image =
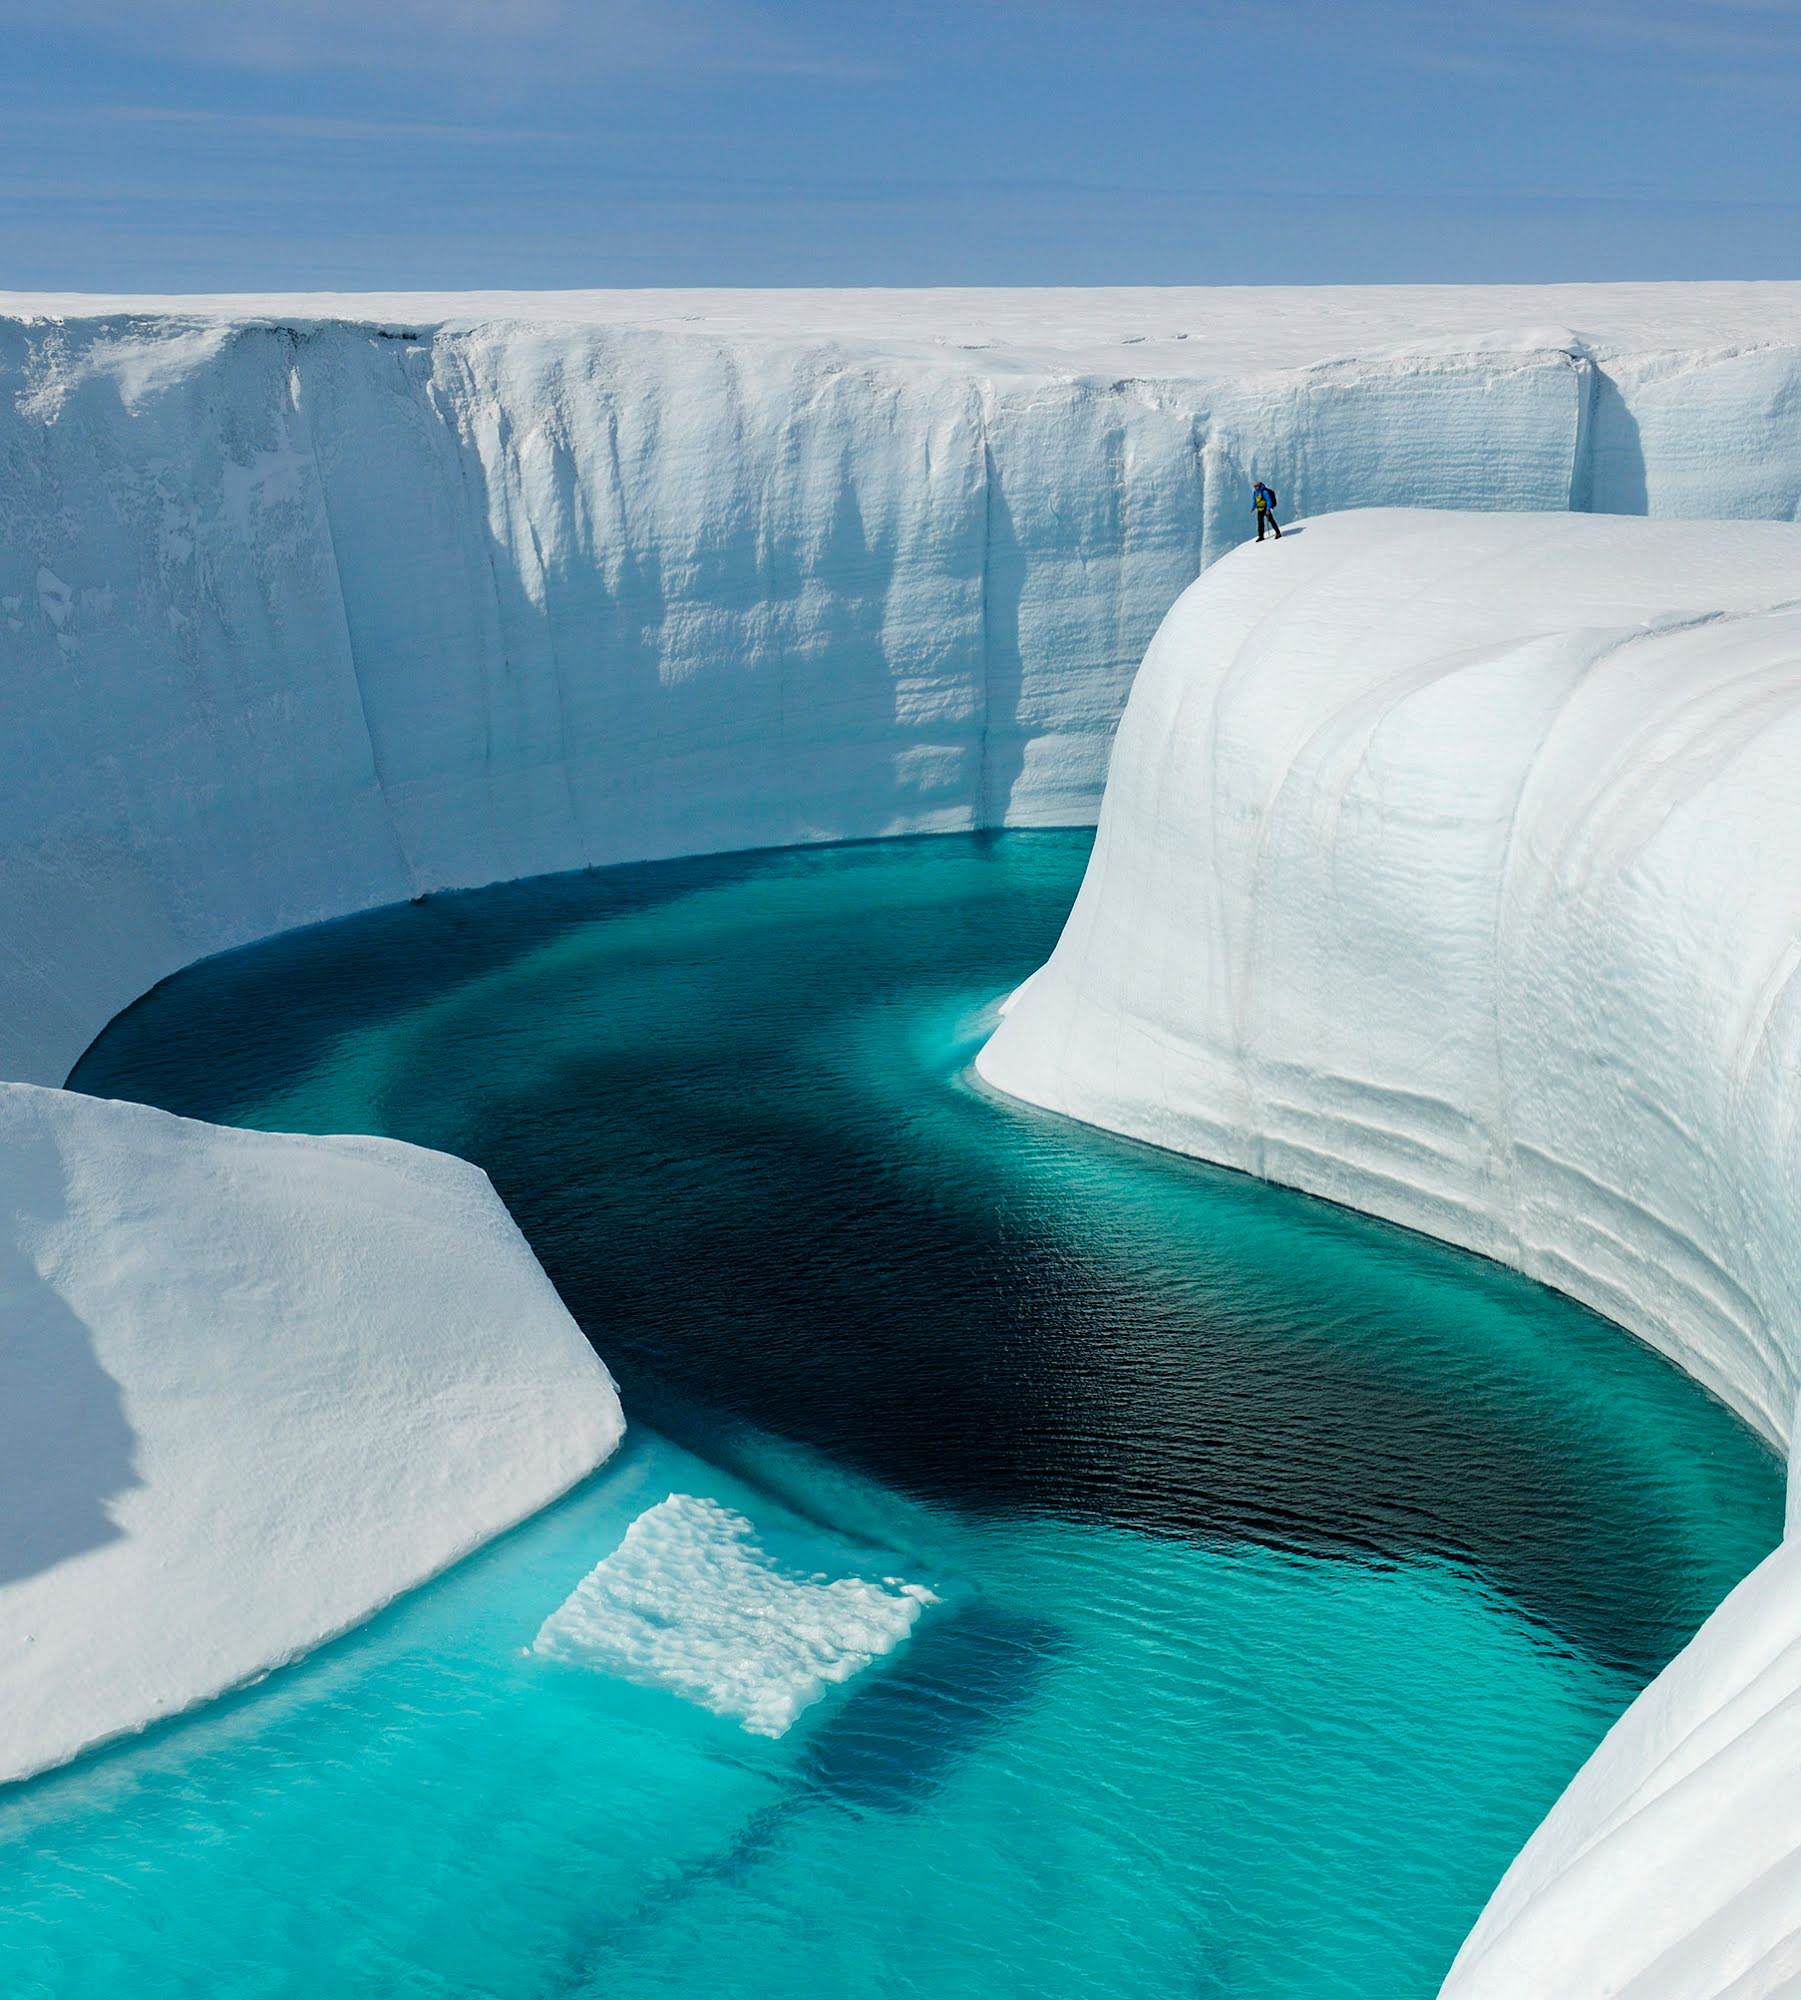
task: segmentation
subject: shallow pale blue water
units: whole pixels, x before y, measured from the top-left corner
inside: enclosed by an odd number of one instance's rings
[[[1049,949],[1078,879],[1086,837],[1048,834],[899,843],[659,865],[452,896],[291,936],[180,974],[119,1020],[77,1069],[75,1086],[248,1124],[393,1132],[481,1160],[621,1381],[637,1426],[622,1457],[569,1500],[319,1658],[152,1737],[0,1797],[0,1991],[9,1995],[782,1996],[1428,1996],[1506,1861],[1613,1716],[1780,1532],[1778,1467],[1723,1410],[1622,1334],[1523,1280],[1355,1216],[996,1102],[966,1080],[991,1004]],[[527,1651],[540,1624],[644,1509],[674,1490],[720,1499],[833,1573],[865,1553],[938,1591],[911,1638],[769,1742],[667,1694]]]

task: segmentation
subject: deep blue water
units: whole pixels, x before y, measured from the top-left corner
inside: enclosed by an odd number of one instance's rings
[[[1779,1468],[1729,1415],[1620,1331],[1524,1280],[1377,1223],[996,1101],[967,1078],[994,1001],[1045,956],[1075,890],[1088,837],[1033,833],[795,851],[557,877],[394,909],[284,937],[181,973],[120,1018],[76,1069],[74,1086],[241,1124],[400,1135],[481,1161],[618,1378],[636,1427],[623,1457],[566,1502],[319,1658],[223,1705],[0,1799],[0,1990],[10,1995],[783,1996],[1428,1996],[1507,1859],[1617,1712],[1780,1533]],[[642,1510],[674,1490],[721,1500],[828,1574],[880,1557],[938,1593],[909,1639],[769,1742],[672,1696],[525,1651],[539,1625]]]

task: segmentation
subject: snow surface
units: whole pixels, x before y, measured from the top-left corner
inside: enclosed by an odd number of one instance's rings
[[[1293,513],[1364,503],[1794,517],[1801,508],[1801,289],[1798,285],[1359,290],[641,294],[154,301],[0,298],[0,1031],[0,1075],[55,1083],[109,1017],[158,978],[210,950],[418,892],[594,863],[817,838],[1091,820],[1129,681],[1163,612],[1201,567],[1245,536],[1252,476],[1267,475]]]
[[[21,1777],[255,1677],[342,1630],[566,1490],[612,1451],[623,1425],[614,1387],[477,1167],[410,1146],[367,1138],[300,1138],[225,1129],[67,1092],[0,1084],[0,1782]]]
[[[1121,726],[1090,870],[1054,956],[1021,990],[977,1062],[996,1087],[1075,1117],[1303,1188],[1483,1252],[1589,1302],[1673,1357],[1789,1454],[1793,1496],[1801,1338],[1801,1100],[1801,527],[1376,512],[1333,517],[1224,562],[1181,598],[1151,645]],[[1785,1541],[1617,1724],[1505,1878],[1443,1989],[1454,1997],[1769,1995],[1801,1976],[1801,1540]]]
[[[834,1684],[842,1683],[903,1643],[934,1592],[892,1576],[835,1575],[796,1568],[765,1548],[750,1520],[710,1499],[675,1493],[633,1520],[619,1547],[592,1570],[537,1634],[536,1652],[671,1691],[716,1714],[738,1718],[746,1732],[778,1738]],[[817,1536],[807,1555],[854,1560],[855,1550]]]

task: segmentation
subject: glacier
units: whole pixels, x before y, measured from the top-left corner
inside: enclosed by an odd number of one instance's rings
[[[105,1666],[32,1709],[29,1658],[6,1655],[7,1773],[20,1774],[291,1657],[557,1491],[611,1448],[618,1408],[503,1216],[457,1165],[288,1139],[274,1197],[243,1213],[231,1136],[47,1094],[108,1019],[172,970],[273,932],[444,888],[675,853],[980,826],[1091,823],[1126,694],[1169,605],[1205,572],[1152,655],[1166,660],[1198,603],[1247,622],[1232,684],[1302,704],[1331,692],[1332,618],[1363,619],[1365,688],[1253,826],[1219,823],[1172,793],[1184,840],[1256,835],[1256,897],[1219,890],[1218,935],[1298,952],[1316,928],[1370,981],[1328,1024],[1301,987],[1247,986],[1241,1027],[1326,1037],[1290,1074],[1202,1062],[1180,1009],[1107,1036],[1097,995],[1077,1009],[1097,1039],[1060,1086],[1134,1129],[1100,1077],[1162,1067],[1143,1132],[1356,1200],[1547,1276],[1667,1347],[1780,1443],[1792,1432],[1780,1207],[1787,988],[1779,895],[1789,818],[1774,777],[1733,828],[1711,768],[1747,773],[1784,711],[1777,635],[1801,496],[1801,285],[861,293],[650,293],[145,300],[0,296],[0,1069],[0,1168],[15,1196],[0,1242],[51,1325],[105,1278],[92,1353],[70,1338],[70,1395],[134,1398],[157,1300],[177,1298],[245,1423],[267,1384],[185,1273],[243,1241],[242,1327],[284,1329],[325,1369],[358,1286],[359,1364],[411,1370],[457,1451],[476,1451],[479,1423],[447,1386],[495,1338],[520,1368],[454,1533],[432,1540],[424,1479],[441,1443],[416,1433],[399,1518],[345,1514],[286,1622],[256,1596],[257,1493],[225,1482],[203,1521],[185,1482],[227,1474],[169,1397],[124,1422],[155,1481],[98,1487],[77,1511],[186,1566],[195,1588],[175,1637],[97,1565],[128,1560],[117,1539],[0,1584],[0,1609],[39,1589]],[[1625,1720],[1503,1887],[1457,1974],[1458,1992],[1503,1991],[1509,1964],[1546,1965],[1558,1886],[1604,1838],[1629,1856],[1607,1894],[1731,1869],[1734,1841],[1697,1856],[1670,1822],[1752,1727],[1782,1731],[1783,1590],[1767,1565]],[[1444,641],[1488,702],[1442,767],[1363,754],[1391,693],[1431,707]],[[376,1257],[339,1199],[347,1162],[435,1248],[458,1334],[435,1358],[423,1300]],[[1076,991],[1062,970],[1032,986],[983,1060],[1029,1096],[1051,1066],[1041,1024]],[[1610,761],[1528,706],[1561,686],[1583,712],[1637,661],[1662,707],[1625,714]],[[1408,1044],[1413,1083],[1327,1064],[1396,1005],[1441,1028]],[[94,1163],[80,1213],[96,1274],[41,1259],[74,1148]],[[1351,934],[1305,858],[1327,830],[1388,929]],[[1594,978],[1622,1032],[1617,1073],[1557,1037]],[[1505,1069],[1484,1066],[1481,999],[1505,949],[1517,1031]],[[1684,1095],[1640,1101],[1649,1054],[1701,1029]],[[1239,557],[1258,475],[1304,532]],[[1651,1939],[1701,1907],[1700,1889],[1621,1909]],[[307,1406],[315,1444],[354,1416],[355,1370]],[[1508,888],[1486,935],[1457,928],[1495,871],[1499,814]],[[1320,516],[1369,505],[1492,511],[1488,522]],[[130,1259],[154,1186],[169,1257]],[[1610,789],[1592,821],[1563,822],[1557,787],[1587,799],[1604,766]],[[1331,607],[1298,579],[1337,568],[1367,591]],[[1636,1948],[1596,1915],[1591,1964],[1624,1965]],[[473,1218],[503,1251],[478,1275],[459,1239]],[[535,1431],[503,1414],[529,1377],[545,1420]],[[1611,882],[1622,901],[1586,932],[1584,895]],[[1448,984],[1418,1005],[1424,935]],[[1160,865],[1204,875],[1171,829]],[[1442,833],[1391,853],[1380,826]],[[1741,529],[1675,527],[1684,516],[1739,516]],[[1124,839],[1117,781],[1101,854]],[[1255,746],[1219,742],[1222,781]],[[1741,1850],[1780,1838],[1773,1806]]]
[[[1672,1357],[1786,1454],[1794,1495],[1801,1277],[1793,1220],[1801,1172],[1801,941],[1801,527],[1374,511],[1332,517],[1216,566],[1177,602],[1149,650],[1120,728],[1094,853],[1054,955],[1016,994],[977,1065],[996,1088],[1076,1118],[1286,1183],[1481,1252],[1591,1304]],[[1764,1995],[1801,1976],[1801,1547],[1793,1498],[1787,1538],[1616,1724],[1510,1870],[1448,1977],[1447,1997]]]
[[[989,825],[1092,822],[1127,687],[1163,612],[1199,571],[1246,536],[1251,478],[1269,477],[1292,516],[1363,504],[1796,517],[1801,481],[1790,413],[1801,391],[1801,286],[1718,285],[1510,289],[735,294],[129,302],[0,297],[0,713],[8,754],[0,826],[0,1075],[53,1084],[116,1011],[182,963],[281,929],[441,888],[682,852]]]

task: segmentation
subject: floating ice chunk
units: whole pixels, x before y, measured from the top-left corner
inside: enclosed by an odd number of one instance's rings
[[[750,1520],[710,1499],[676,1493],[636,1518],[615,1552],[599,1563],[539,1630],[536,1652],[664,1688],[719,1715],[738,1717],[746,1731],[774,1738],[784,1734],[802,1710],[906,1639],[924,1606],[938,1601],[932,1590],[888,1576],[802,1574],[765,1551]]]

